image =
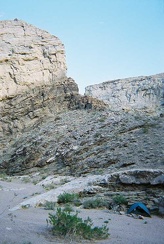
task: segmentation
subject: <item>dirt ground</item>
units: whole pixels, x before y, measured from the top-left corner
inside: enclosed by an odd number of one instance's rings
[[[94,225],[101,227],[104,221],[108,221],[107,226],[108,226],[110,235],[108,239],[94,242],[95,241],[87,241],[64,240],[56,239],[50,232],[50,226],[48,226],[46,221],[49,212],[54,212],[40,207],[30,207],[14,210],[15,207],[26,199],[29,199],[44,192],[45,191],[42,186],[31,184],[33,183],[25,183],[20,180],[16,180],[9,182],[4,180],[0,182],[0,244],[43,244],[54,243],[58,244],[63,243],[79,243],[118,244],[116,243],[125,244],[164,244],[164,219],[153,215],[152,218],[144,217],[144,219],[134,219],[133,217],[129,217],[125,215],[114,214],[108,210],[86,210],[78,207],[79,212],[79,216],[85,219],[89,216],[93,221]]]

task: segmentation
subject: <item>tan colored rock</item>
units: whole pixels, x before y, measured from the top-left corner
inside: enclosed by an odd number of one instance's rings
[[[11,21],[0,21],[0,152],[26,131],[32,130],[51,118],[57,115],[57,113],[74,109],[89,109],[93,108],[100,109],[105,107],[104,102],[94,99],[81,96],[77,85],[73,79],[66,76],[67,67],[66,66],[64,46],[58,38],[43,30],[37,28],[20,20],[15,20]]]
[[[16,21],[0,21],[0,100],[13,97],[31,88],[35,88],[38,86],[43,86],[47,85],[54,84],[56,79],[59,79],[65,77],[67,68],[66,67],[64,46],[58,38],[25,22],[20,20]]]

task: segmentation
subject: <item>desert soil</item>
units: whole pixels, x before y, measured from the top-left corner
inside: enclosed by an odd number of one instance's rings
[[[78,208],[79,216],[85,219],[89,216],[93,221],[94,225],[99,226],[103,226],[104,221],[108,221],[107,226],[108,226],[110,235],[108,239],[96,241],[86,241],[64,240],[58,239],[51,235],[50,228],[47,224],[46,220],[48,217],[48,213],[53,212],[52,210],[46,210],[42,207],[33,207],[21,208],[14,210],[19,204],[27,199],[30,199],[45,192],[45,190],[42,186],[31,183],[26,183],[20,178],[14,178],[10,183],[8,178],[0,181],[0,244],[39,244],[58,243],[56,244],[65,243],[84,243],[113,244],[117,243],[124,244],[164,244],[164,219],[153,215],[152,218],[144,217],[144,219],[137,219],[124,215],[115,214],[106,209],[96,210],[89,210]]]

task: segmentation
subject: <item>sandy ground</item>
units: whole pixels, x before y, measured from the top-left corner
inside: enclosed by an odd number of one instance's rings
[[[48,218],[48,213],[54,211],[45,210],[42,208],[30,207],[26,209],[21,208],[14,211],[13,208],[26,199],[29,199],[45,191],[42,186],[31,184],[33,183],[24,183],[18,179],[11,182],[0,181],[0,244],[39,244],[58,243],[56,244],[65,243],[80,243],[72,240],[63,240],[55,239],[50,233],[50,229],[47,225],[46,219]],[[80,211],[79,216],[85,219],[89,216],[93,221],[94,225],[100,226],[104,225],[104,221],[108,221],[108,226],[110,235],[108,239],[100,241],[96,241],[96,243],[103,244],[111,243],[112,244],[118,243],[125,244],[164,244],[164,219],[154,216],[152,218],[136,219],[124,215],[114,214],[107,210],[91,210],[77,209]],[[85,243],[85,241],[81,241],[81,243]],[[90,241],[88,243],[95,243]]]

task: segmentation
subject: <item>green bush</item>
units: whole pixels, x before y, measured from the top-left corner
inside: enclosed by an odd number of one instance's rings
[[[83,219],[78,217],[78,213],[77,212],[74,214],[70,214],[70,212],[60,209],[62,208],[57,208],[56,213],[54,214],[49,214],[49,219],[46,221],[49,223],[53,226],[52,228],[53,234],[55,234],[61,236],[78,237],[86,239],[104,239],[108,237],[109,236],[108,231],[107,225],[103,225],[102,227],[92,227],[93,223],[89,217],[85,220],[83,222]]]
[[[63,209],[64,211],[69,212],[73,212],[74,211],[72,207],[68,204],[66,204]]]
[[[127,200],[123,195],[118,195],[114,197],[113,200],[115,203],[120,205],[123,204],[127,204],[128,201]]]
[[[97,208],[106,207],[108,208],[109,206],[108,202],[104,200],[101,198],[94,198],[96,199],[92,198],[94,199],[90,199],[83,202],[83,207],[86,209],[93,209]]]
[[[77,200],[79,197],[79,195],[75,193],[68,193],[64,192],[64,193],[59,195],[58,198],[57,202],[60,203],[68,203],[72,202],[72,203],[77,201]]]

